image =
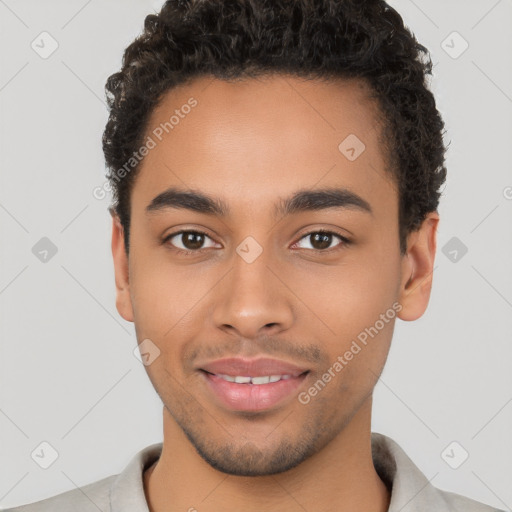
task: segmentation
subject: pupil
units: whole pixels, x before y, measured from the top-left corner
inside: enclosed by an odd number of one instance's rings
[[[203,243],[203,239],[204,235],[200,233],[185,233],[185,239],[184,244],[187,249],[199,249]]]
[[[331,242],[331,238],[332,236],[331,234],[323,233],[316,233],[312,235],[314,242],[311,244],[317,249],[324,249],[329,247]],[[318,241],[320,246],[316,246]]]

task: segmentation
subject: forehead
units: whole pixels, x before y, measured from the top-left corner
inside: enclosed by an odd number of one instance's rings
[[[277,197],[288,197],[293,190],[342,186],[385,208],[397,203],[394,182],[386,170],[386,151],[380,140],[381,131],[376,104],[369,98],[367,86],[359,81],[330,81],[306,80],[283,75],[230,82],[202,77],[168,92],[150,116],[145,135],[153,140],[155,146],[144,157],[132,194],[132,208],[144,209],[152,199],[169,187],[202,190],[211,196],[225,199],[234,211],[256,211],[266,204],[273,205]]]

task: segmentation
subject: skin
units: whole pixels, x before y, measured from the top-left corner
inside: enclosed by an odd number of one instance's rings
[[[386,168],[386,151],[379,137],[378,112],[363,83],[356,81],[319,82],[281,75],[232,83],[203,77],[168,93],[151,115],[147,134],[194,96],[198,104],[144,159],[131,194],[130,255],[125,254],[123,229],[113,213],[112,247],[117,294],[116,306],[123,319],[134,322],[138,341],[150,338],[162,353],[145,369],[163,403],[164,440],[161,458],[143,474],[146,496],[151,512],[196,510],[203,511],[387,511],[390,495],[374,468],[371,455],[371,424],[372,392],[384,366],[390,346],[395,320],[391,320],[306,406],[295,395],[276,408],[250,415],[233,412],[213,400],[197,367],[206,361],[233,356],[278,358],[311,370],[298,391],[308,390],[350,347],[353,340],[398,301],[402,308],[396,316],[407,322],[422,316],[429,302],[436,245],[437,212],[430,213],[419,229],[409,235],[406,255],[399,252],[397,188]],[[272,216],[273,204],[300,189],[317,189],[330,186],[347,187],[370,203],[374,215],[352,208],[303,212],[277,219]],[[145,209],[153,198],[171,186],[194,189],[225,201],[232,213],[226,218],[173,208],[147,216]],[[349,161],[337,147],[350,134],[356,134],[367,148],[355,161]],[[353,241],[347,246],[334,235],[327,250],[305,235],[321,228],[335,231]],[[264,250],[250,265],[235,250],[250,235]],[[203,244],[192,245],[180,235],[162,244],[164,237],[183,228],[207,231]],[[173,247],[197,250],[192,256],[175,253]]]

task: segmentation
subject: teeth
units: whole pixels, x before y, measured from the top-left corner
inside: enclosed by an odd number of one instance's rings
[[[221,374],[217,375],[227,381],[231,382],[235,382],[235,378],[228,375],[219,375]]]
[[[234,380],[234,382],[238,383],[243,384],[251,382],[251,377],[236,376]]]
[[[280,380],[286,380],[292,377],[289,375],[283,375],[261,376],[257,377],[241,376],[233,376],[221,374],[218,374],[218,376],[229,382],[237,383],[242,384],[250,384],[259,385],[271,383],[276,382]]]
[[[259,377],[252,377],[251,381],[253,385],[254,384],[258,385],[263,384],[268,384],[270,381],[270,377],[268,376],[261,376]]]

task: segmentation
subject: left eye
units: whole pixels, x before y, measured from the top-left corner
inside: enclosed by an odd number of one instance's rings
[[[300,240],[310,240],[311,249],[318,251],[324,251],[333,247],[330,247],[334,237],[338,238],[342,243],[336,245],[338,246],[347,245],[351,242],[348,239],[334,232],[328,231],[316,231],[305,234]],[[297,242],[296,245],[301,242]]]

